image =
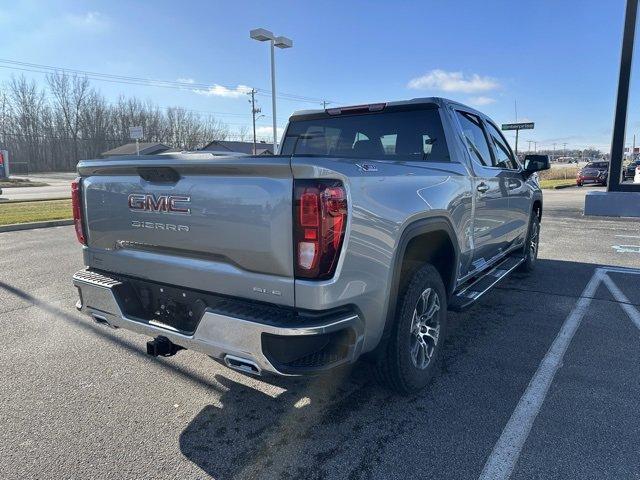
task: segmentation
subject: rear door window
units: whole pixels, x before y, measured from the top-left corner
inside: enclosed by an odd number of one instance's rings
[[[485,122],[487,126],[489,136],[494,147],[494,152],[495,154],[493,166],[506,169],[517,169],[518,167],[517,163],[506,140],[496,127],[491,122]]]
[[[456,111],[467,146],[473,158],[482,165],[487,166],[492,166],[492,157],[488,141],[480,120],[476,115],[461,111]]]
[[[437,107],[428,106],[427,108],[398,108],[390,107],[380,112],[335,115],[323,114],[304,116],[292,119],[287,130],[282,149],[283,155],[306,155],[351,158],[364,158],[411,161],[450,161],[443,128]]]

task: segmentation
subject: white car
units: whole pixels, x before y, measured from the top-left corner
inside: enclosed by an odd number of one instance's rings
[[[640,183],[640,165],[638,165],[635,170],[634,183]]]

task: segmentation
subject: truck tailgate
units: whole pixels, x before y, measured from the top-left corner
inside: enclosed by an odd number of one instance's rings
[[[85,253],[87,264],[92,267],[174,285],[293,306],[292,209],[292,174],[288,157],[230,157],[202,160],[183,159],[179,156],[135,157],[83,162],[78,166],[82,181],[83,202],[88,248]]]

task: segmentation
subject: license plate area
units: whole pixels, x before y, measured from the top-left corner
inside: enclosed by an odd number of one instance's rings
[[[156,284],[139,280],[128,279],[118,291],[116,297],[124,314],[129,318],[185,334],[194,334],[199,321],[208,305],[206,301],[196,292],[169,286]]]

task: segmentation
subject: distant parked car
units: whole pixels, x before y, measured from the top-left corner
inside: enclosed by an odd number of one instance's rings
[[[579,187],[585,184],[596,184],[605,185],[607,184],[609,164],[608,162],[590,162],[577,173],[576,183]]]
[[[634,179],[634,183],[640,183],[640,165],[636,165]]]
[[[639,160],[635,160],[633,161],[624,168],[623,169],[623,180],[632,179],[636,174],[636,170],[639,165],[640,167],[640,158]]]

